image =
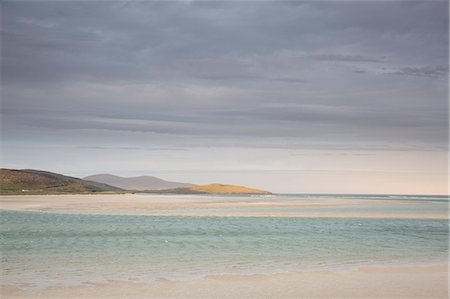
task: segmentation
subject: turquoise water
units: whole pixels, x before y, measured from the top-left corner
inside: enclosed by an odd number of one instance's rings
[[[334,214],[345,217],[357,214],[360,215],[385,215],[390,217],[400,214],[406,217],[417,218],[417,215],[432,216],[436,218],[447,218],[449,211],[449,196],[443,196],[399,195],[359,195],[315,194],[282,194],[260,195],[188,195],[148,194],[142,193],[138,195],[144,197],[167,197],[169,201],[172,197],[184,198],[201,198],[213,199],[212,203],[227,203],[235,201],[242,203],[252,203],[255,199],[260,200],[268,199],[273,203],[277,203],[281,205],[299,204],[290,200],[301,199],[303,204],[308,204],[309,201],[318,207],[309,206],[306,210],[301,204],[297,207],[276,207],[260,205],[252,207],[215,208],[209,207],[206,209],[172,209],[171,212],[180,215],[207,215],[213,213],[216,215],[224,215],[237,212],[244,213],[248,216],[257,215],[261,213],[280,212],[280,215],[299,214],[305,215],[309,214],[320,215]],[[333,204],[334,199],[339,199],[344,200],[337,204]],[[331,200],[328,206],[327,199]],[[316,199],[320,199],[319,205]]]
[[[445,195],[399,195],[385,194],[387,195],[379,194],[310,194],[255,194],[247,195],[243,194],[238,196],[242,197],[246,197],[253,198],[251,197],[266,198],[301,198],[312,199],[316,198],[343,199],[352,199],[375,200],[401,201],[416,202],[414,201],[423,202],[444,202],[448,203],[450,198]],[[210,194],[198,194],[194,195],[180,195],[178,196],[197,197],[230,197],[232,198],[237,196],[233,194],[216,194],[218,195]],[[167,196],[169,197],[174,195],[168,194],[158,194],[158,196]],[[145,195],[149,193],[139,193]]]
[[[365,265],[393,265],[425,263],[439,263],[447,261],[449,228],[447,220],[391,219],[262,218],[242,217],[186,217],[52,214],[2,211],[1,215],[1,253],[2,283],[26,283],[33,287],[44,287],[50,285],[100,282],[113,279],[151,281],[161,278],[173,280],[188,280],[216,274],[263,274],[331,269],[344,270]]]

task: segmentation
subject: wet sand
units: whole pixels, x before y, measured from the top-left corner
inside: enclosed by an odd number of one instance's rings
[[[200,280],[185,282],[174,282],[166,280],[146,284],[134,281],[111,281],[101,284],[89,284],[67,287],[62,286],[38,290],[22,289],[16,286],[7,286],[2,288],[1,292],[2,298],[35,298],[39,299],[50,298],[162,298],[289,298],[420,298],[448,298],[448,269],[446,264],[441,266],[387,267],[369,267],[347,272],[320,272],[281,274],[266,276],[262,275],[244,276],[210,276]]]
[[[448,219],[447,207],[433,212],[417,209],[413,211],[403,211],[401,207],[408,207],[412,202],[398,200],[394,201],[334,198],[288,198],[266,197],[230,197],[175,195],[107,194],[99,194],[97,195],[46,195],[14,196],[0,196],[0,209],[8,210],[42,212],[53,213],[71,213],[141,215],[172,216],[210,216],[233,217],[314,217],[337,218],[396,218],[403,219],[407,218],[426,219]],[[415,202],[414,205],[426,205],[430,203]],[[391,211],[387,212],[390,208],[396,208]]]

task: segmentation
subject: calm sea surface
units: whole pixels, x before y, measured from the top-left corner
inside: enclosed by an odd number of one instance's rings
[[[151,281],[161,278],[176,280],[188,280],[216,274],[263,274],[331,269],[344,270],[366,265],[396,265],[446,262],[448,257],[449,220],[324,218],[200,217],[51,214],[42,213],[1,211],[1,283],[8,284],[26,283],[33,287],[43,287],[51,285],[100,282],[113,279]],[[409,198],[413,207],[417,201],[429,201],[432,210],[440,205],[440,210],[448,207],[448,197],[425,198],[416,196]],[[422,209],[431,208],[422,203]],[[394,197],[386,200],[398,200]]]

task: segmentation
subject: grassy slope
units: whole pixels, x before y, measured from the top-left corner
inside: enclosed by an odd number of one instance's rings
[[[211,184],[207,185],[195,186],[187,188],[180,188],[161,190],[155,191],[152,193],[158,193],[179,194],[271,194],[270,192],[261,190],[253,189],[241,186],[230,185],[216,184]]]
[[[113,187],[105,184],[93,182],[49,172],[34,170],[26,170],[0,169],[0,194],[50,194],[73,193],[111,192],[120,192],[125,190],[119,188]]]

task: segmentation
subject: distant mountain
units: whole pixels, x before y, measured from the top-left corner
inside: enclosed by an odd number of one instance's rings
[[[191,187],[195,185],[191,184],[167,181],[156,177],[150,176],[126,177],[122,177],[109,174],[98,174],[85,177],[83,179],[106,184],[120,188],[130,190],[144,191],[145,190],[158,190],[176,188]]]
[[[123,189],[111,186],[106,184],[84,180],[55,173],[37,170],[28,169],[20,170],[2,168],[0,171],[0,194],[46,194],[53,193],[57,194],[62,193],[81,193],[104,192],[119,192],[124,191]]]
[[[271,194],[271,192],[262,190],[248,188],[246,187],[233,185],[213,184],[208,185],[194,186],[190,187],[169,189],[164,190],[154,191],[154,193],[181,194]]]

